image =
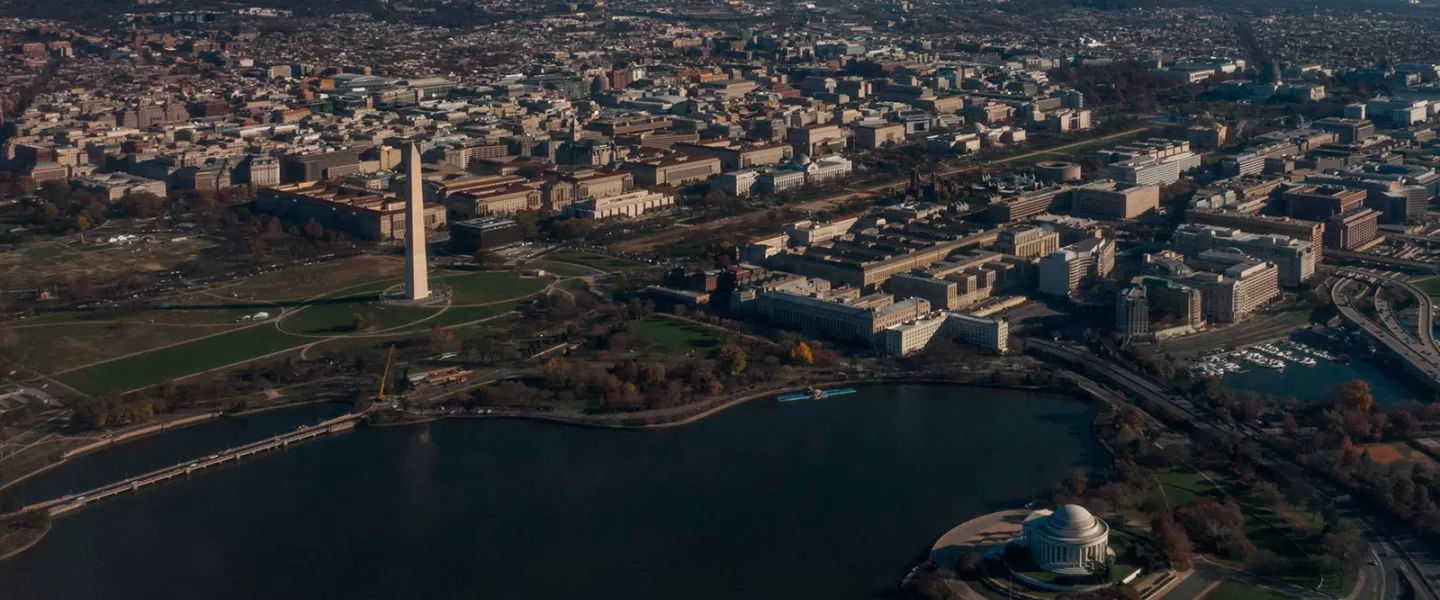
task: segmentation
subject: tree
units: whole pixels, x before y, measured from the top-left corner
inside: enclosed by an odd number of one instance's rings
[[[814,359],[810,347],[804,342],[799,342],[790,353],[790,363],[804,366],[813,365]]]
[[[1172,567],[1178,570],[1187,570],[1190,566],[1193,553],[1192,543],[1185,531],[1174,522],[1168,512],[1155,517],[1152,521],[1152,530],[1160,542],[1162,548]]]
[[[747,358],[745,350],[738,345],[732,344],[728,344],[721,347],[719,351],[719,359],[722,369],[727,373],[731,375],[738,375],[745,370],[747,363]]]
[[[1356,379],[1337,387],[1334,395],[1336,405],[1343,410],[1368,411],[1373,401],[1370,388],[1366,380]]]

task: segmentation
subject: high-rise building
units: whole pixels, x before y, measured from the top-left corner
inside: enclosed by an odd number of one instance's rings
[[[1149,332],[1149,307],[1145,287],[1135,286],[1126,289],[1117,296],[1116,307],[1115,327],[1116,331],[1124,335],[1131,336],[1142,335]]]

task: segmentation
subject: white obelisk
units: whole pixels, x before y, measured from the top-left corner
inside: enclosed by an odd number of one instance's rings
[[[426,299],[429,295],[423,192],[421,172],[421,156],[417,145],[412,142],[407,145],[404,158],[408,182],[408,191],[405,198],[406,206],[405,240],[406,244],[406,298],[410,300]]]

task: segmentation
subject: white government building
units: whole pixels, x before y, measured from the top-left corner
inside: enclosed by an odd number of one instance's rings
[[[1023,537],[1018,541],[1028,546],[1036,565],[1047,571],[1069,575],[1087,575],[1093,573],[1095,564],[1109,562],[1114,557],[1108,546],[1109,525],[1079,505],[1066,505],[1053,512],[1047,509],[1032,512],[1023,523]]]

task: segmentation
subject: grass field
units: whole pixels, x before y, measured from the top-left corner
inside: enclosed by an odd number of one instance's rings
[[[452,303],[458,305],[481,304],[519,298],[538,292],[551,282],[553,278],[521,278],[516,273],[502,272],[480,272],[448,276],[432,279],[432,285],[449,285],[452,290]]]
[[[458,307],[451,307],[434,320],[425,322],[425,326],[436,324],[447,327],[475,321],[514,311],[520,303],[503,302],[484,306]]]
[[[524,267],[528,269],[543,269],[548,273],[563,276],[575,276],[596,275],[599,273],[594,269],[567,263],[543,260],[529,262]]]
[[[1214,495],[1216,491],[1215,487],[1199,473],[1186,469],[1173,469],[1160,472],[1159,478],[1169,503],[1172,508],[1186,504],[1200,497]]]
[[[219,296],[241,300],[285,300],[306,299],[343,289],[367,283],[399,278],[403,275],[403,264],[399,261],[380,256],[365,255],[297,268],[257,275],[217,289],[214,293]]]
[[[58,371],[151,349],[225,331],[234,326],[199,327],[132,323],[99,323],[18,328],[13,330],[17,337],[17,361],[46,373]]]
[[[627,325],[637,338],[649,341],[653,345],[670,349],[697,350],[708,350],[717,346],[719,341],[712,331],[703,326],[686,321],[664,317],[651,317]]]
[[[373,316],[378,323],[372,329],[383,330],[401,326],[424,319],[439,311],[439,307],[400,306],[379,302],[374,291],[351,295],[322,299],[293,313],[283,319],[283,327],[287,331],[299,334],[316,335],[338,335],[357,333],[353,328],[355,314]]]
[[[1431,297],[1440,297],[1440,277],[1432,277],[1412,283]]]
[[[400,263],[383,257],[365,256],[258,276],[206,292],[191,292],[161,301],[56,314],[20,322],[13,329],[20,343],[20,362],[47,374],[75,368],[57,378],[87,393],[129,390],[200,371],[216,368],[318,340],[301,336],[353,335],[354,314],[373,315],[377,322],[373,330],[401,328],[414,322],[413,332],[435,325],[454,326],[504,314],[518,307],[517,298],[535,294],[552,282],[553,278],[522,278],[516,273],[467,273],[432,276],[432,282],[442,282],[454,290],[453,304],[488,304],[484,306],[455,306],[432,320],[442,307],[408,307],[378,302],[379,293],[400,281],[394,277]],[[274,318],[281,314],[281,305],[291,308],[280,323],[248,328],[236,322],[240,317],[266,311]]]
[[[157,350],[136,356],[112,361],[63,374],[57,377],[61,381],[86,393],[115,392],[138,388],[302,345],[309,340],[282,333],[272,324],[265,324]]]
[[[1249,584],[1227,580],[1214,588],[1204,596],[1204,600],[1291,600],[1291,596],[1283,594]]]

